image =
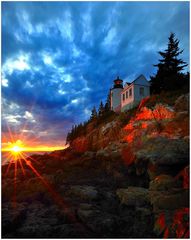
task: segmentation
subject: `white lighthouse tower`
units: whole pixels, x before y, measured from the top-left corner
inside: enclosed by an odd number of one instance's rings
[[[115,111],[116,112],[120,112],[121,110],[121,93],[123,89],[123,80],[119,79],[119,77],[116,77],[118,78],[114,80],[114,85],[112,89],[110,90],[111,102],[111,110]]]

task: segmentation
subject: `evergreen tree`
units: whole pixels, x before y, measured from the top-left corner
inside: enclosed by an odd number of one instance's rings
[[[104,112],[104,107],[102,101],[101,102],[99,108],[98,115],[99,117],[103,116]]]
[[[94,106],[91,113],[90,120],[95,120],[97,117],[97,112],[95,106]]]
[[[109,94],[108,94],[106,102],[104,107],[105,111],[105,112],[109,112],[111,108],[110,105],[111,107],[110,96],[110,91]]]
[[[179,58],[179,55],[184,51],[179,49],[179,43],[178,39],[175,39],[175,35],[176,34],[172,33],[170,35],[167,49],[163,52],[159,51],[159,53],[162,58],[163,59],[160,59],[158,64],[157,64],[153,66],[158,67],[158,68],[157,72],[155,76],[151,76],[151,91],[154,93],[158,93],[162,91],[163,90],[172,90],[179,89],[184,83],[181,72],[188,64],[186,64],[183,60]]]

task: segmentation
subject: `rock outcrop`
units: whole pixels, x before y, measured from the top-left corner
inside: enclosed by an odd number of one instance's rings
[[[30,158],[31,165],[36,171],[32,171],[29,165],[23,163],[25,174],[19,169],[15,180],[15,165],[11,165],[9,172],[7,165],[2,167],[2,234],[4,238],[80,238],[185,238],[189,238],[189,99],[188,95],[183,95],[176,100],[175,104],[170,106],[159,102],[150,108],[147,101],[142,101],[139,107],[133,112],[132,117],[123,112],[123,124],[120,115],[108,122],[96,126],[89,122],[87,134],[76,138],[68,149],[41,156],[35,155]]]

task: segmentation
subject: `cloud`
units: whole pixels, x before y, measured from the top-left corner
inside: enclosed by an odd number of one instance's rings
[[[4,87],[8,87],[9,86],[8,83],[8,79],[3,78],[2,81],[2,86]]]
[[[12,74],[14,70],[20,71],[29,70],[30,68],[29,64],[28,63],[29,55],[27,54],[19,54],[18,58],[12,59],[11,58],[6,61],[3,65],[3,66],[2,70],[4,75],[8,74]]]
[[[143,74],[148,78],[157,71],[152,65],[157,63],[159,56],[157,52],[166,49],[169,33],[174,31],[180,42],[180,47],[184,49],[182,58],[189,63],[189,2],[184,2],[2,2],[2,85],[3,107],[2,130],[6,132],[6,122],[19,133],[19,128],[26,130],[24,134],[36,134],[42,142],[50,139],[64,142],[67,132],[73,124],[79,123],[88,119],[94,104],[97,108],[101,100],[105,101],[113,80],[118,75],[125,80],[132,81],[138,75]],[[23,129],[24,121],[28,121],[27,129]]]

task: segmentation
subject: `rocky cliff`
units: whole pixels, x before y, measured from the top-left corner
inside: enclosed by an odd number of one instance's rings
[[[181,95],[172,102],[164,102],[157,98],[144,99],[137,109],[122,115],[118,115],[111,121],[97,126],[93,123],[89,123],[87,134],[74,139],[68,149],[54,152],[48,155],[40,156],[33,156],[30,163],[23,165],[27,169],[24,176],[21,170],[17,175],[16,184],[12,184],[14,177],[14,169],[4,176],[2,180],[2,186],[3,200],[2,204],[3,214],[2,227],[4,237],[95,237],[155,238],[189,238],[189,95]],[[15,204],[15,208],[12,203],[12,197],[16,185]],[[31,165],[38,170],[39,176],[31,170]],[[2,172],[6,172],[5,165]]]

